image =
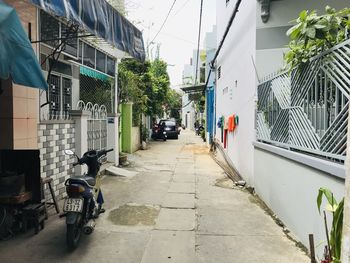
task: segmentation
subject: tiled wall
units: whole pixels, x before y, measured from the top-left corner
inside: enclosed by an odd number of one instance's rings
[[[74,122],[66,121],[62,121],[62,123],[53,123],[49,122],[45,123],[40,123],[38,126],[38,148],[40,149],[41,169],[41,177],[51,177],[53,180],[53,186],[57,199],[59,200],[65,197],[65,188],[64,183],[74,172],[72,164],[76,160],[71,156],[64,155],[64,149],[69,149],[75,152],[75,126]]]
[[[0,122],[1,126],[5,128],[2,140],[0,140],[0,147],[10,149],[37,149],[37,129],[39,105],[39,90],[15,84],[10,81],[7,81],[3,88],[4,92],[1,99],[1,111]],[[5,2],[15,8],[22,23],[24,29],[28,34],[28,24],[31,23],[31,30],[32,40],[36,40],[37,30],[37,9],[27,0],[6,0]],[[33,44],[33,49],[36,50],[37,46]]]

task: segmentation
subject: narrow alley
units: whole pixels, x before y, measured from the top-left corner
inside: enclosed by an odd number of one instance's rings
[[[308,257],[285,236],[282,230],[256,203],[253,196],[247,192],[233,187],[232,182],[226,178],[224,173],[208,153],[208,148],[190,131],[183,131],[178,140],[152,142],[149,149],[145,151],[138,151],[134,156],[130,170],[135,172],[135,176],[125,177],[104,176],[103,183],[106,212],[99,217],[94,234],[87,236],[83,236],[77,249],[73,252],[67,252],[65,241],[65,219],[60,219],[55,215],[50,216],[44,231],[35,236],[31,231],[0,243],[1,262],[41,262],[94,262],[153,263],[176,262],[180,263],[205,262],[240,262],[309,262]]]

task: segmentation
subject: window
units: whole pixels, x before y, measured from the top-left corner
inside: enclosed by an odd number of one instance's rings
[[[61,37],[63,38],[67,38],[65,48],[64,47],[63,51],[75,57],[77,57],[78,49],[78,36],[77,38],[78,33],[73,31],[63,24],[61,24]]]
[[[69,111],[71,110],[72,96],[72,80],[69,78],[61,76],[55,74],[51,74],[49,81],[49,99],[50,103],[49,108],[49,119],[68,119],[69,115]]]
[[[111,76],[114,76],[115,74],[115,62],[113,58],[109,57],[107,57],[107,71],[106,73]]]
[[[49,99],[50,103],[49,112],[50,119],[56,119],[60,116],[61,108],[61,101],[60,97],[61,89],[61,84],[60,77],[54,74],[50,75],[49,84]]]
[[[83,64],[84,65],[97,70],[101,72],[105,73],[113,77],[115,76],[115,60],[111,57],[108,56],[104,53],[85,43],[81,41],[79,41],[79,47],[78,62]]]
[[[45,12],[46,11],[40,10],[40,37],[43,42],[44,43],[52,47],[58,46],[61,41],[66,41],[65,47],[63,51],[72,56],[77,57],[78,47],[78,40],[77,35],[78,33],[71,30],[64,24],[59,22],[57,19]],[[62,40],[62,38],[69,38],[66,40]]]
[[[106,55],[103,53],[97,50],[96,51],[96,69],[100,71],[105,73],[106,71]]]
[[[205,83],[206,82],[205,77],[205,69],[206,68],[202,67],[200,69],[200,83]]]
[[[53,64],[52,71],[60,73],[65,75],[72,76],[72,68],[70,64],[63,63],[59,61],[57,61]],[[52,63],[52,59],[49,59],[50,63]]]
[[[53,39],[58,39],[60,36],[60,25],[59,21],[45,12],[41,10],[40,15],[40,34],[41,40],[50,40],[52,41],[44,41],[44,43],[49,45],[53,47],[57,46],[59,44],[59,40],[52,40]]]
[[[83,54],[83,64],[89,67],[94,68],[95,68],[95,48],[92,47],[92,46],[85,44],[84,43]]]

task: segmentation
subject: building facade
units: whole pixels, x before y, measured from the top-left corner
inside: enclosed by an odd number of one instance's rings
[[[93,25],[98,22],[89,18],[89,12],[99,12],[90,8],[92,4],[88,1],[76,6],[72,3],[67,4],[64,12],[55,4],[49,7],[41,1],[29,0],[18,1],[6,0],[5,2],[15,8],[30,39],[44,74],[47,78],[49,86],[47,91],[29,88],[14,84],[9,80],[1,80],[5,93],[0,97],[1,105],[8,108],[2,111],[0,122],[5,132],[0,141],[0,149],[36,149],[40,150],[41,177],[49,177],[53,179],[53,185],[56,195],[59,199],[64,197],[65,192],[64,181],[74,174],[80,174],[85,171],[79,167],[73,168],[72,164],[75,160],[64,154],[64,150],[69,149],[74,151],[80,156],[85,152],[92,149],[115,148],[114,152],[108,155],[108,160],[118,164],[118,158],[119,128],[117,112],[117,83],[116,79],[118,62],[125,56],[136,56],[137,51],[142,56],[143,43],[141,33],[135,28],[128,28],[136,33],[135,39],[130,38],[134,49],[125,48],[128,44],[121,46],[123,40],[118,37],[118,26],[123,27],[124,23],[134,27],[113,8],[104,1],[99,1],[100,8],[108,9],[111,21],[107,24]],[[108,25],[116,25],[115,29]],[[106,27],[102,32],[100,27]]]
[[[337,9],[345,8],[348,4],[343,1],[298,1],[285,0],[281,1],[264,1],[270,5],[268,7],[260,5],[263,1],[242,1],[215,64],[216,75],[215,98],[216,124],[215,140],[244,180],[253,187],[258,195],[275,213],[304,245],[308,247],[308,234],[313,233],[317,244],[325,239],[323,219],[318,212],[315,201],[320,187],[326,187],[332,190],[336,198],[340,199],[344,194],[344,186],[345,170],[343,164],[320,156],[315,156],[313,151],[306,151],[301,147],[293,148],[289,145],[283,145],[269,141],[276,137],[272,126],[262,130],[260,120],[268,115],[260,112],[263,104],[262,98],[266,91],[270,89],[276,94],[276,87],[286,87],[291,84],[276,85],[280,77],[276,78],[276,72],[281,72],[284,66],[284,54],[289,40],[285,33],[291,26],[290,21],[296,18],[303,9],[316,10],[320,13],[324,12],[325,6],[329,5]],[[235,10],[237,1],[217,1],[217,18],[218,44],[221,41],[229,20]],[[238,119],[234,131],[225,130],[225,123],[217,123],[224,118],[226,122],[231,115]],[[269,140],[262,139],[263,132],[271,132]],[[295,115],[291,112],[289,116],[300,116],[295,120],[299,121],[303,114]],[[309,120],[304,123],[313,123],[313,115],[309,115]],[[317,248],[320,256],[324,250],[321,246]],[[314,132],[322,132],[316,124]],[[281,131],[290,126],[281,125]],[[288,112],[281,105],[282,111]],[[281,109],[273,108],[276,112]],[[268,117],[270,121],[275,120]]]

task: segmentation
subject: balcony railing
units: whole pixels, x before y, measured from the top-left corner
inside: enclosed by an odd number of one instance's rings
[[[346,154],[350,88],[350,39],[315,57],[305,66],[301,69],[295,69],[291,73],[285,72],[271,77],[258,85],[257,132],[257,140],[278,146],[322,157],[338,162],[344,162]]]

